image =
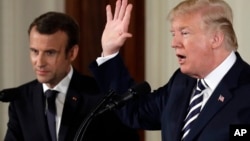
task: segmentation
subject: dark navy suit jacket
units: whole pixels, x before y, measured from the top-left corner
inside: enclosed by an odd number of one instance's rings
[[[41,82],[40,84],[37,80],[32,81],[19,87],[20,93],[20,98],[10,103],[9,110],[9,119],[7,132],[5,137],[5,141],[50,141],[49,131],[46,120],[45,112],[44,95]],[[99,89],[94,79],[87,76],[81,75],[75,71],[74,71],[67,93],[63,110],[60,129],[59,134],[59,141],[73,141],[75,135],[80,125],[86,117],[96,106],[101,100],[104,96],[104,94],[99,93]],[[83,139],[87,141],[98,141],[102,140],[111,141],[128,141],[126,140],[138,141],[139,137],[136,131],[130,129],[122,124],[114,113],[108,112],[95,118],[90,124]]]
[[[229,141],[229,129],[231,124],[250,124],[250,66],[241,59],[240,55],[236,51],[237,58],[236,62],[220,82],[201,112],[187,138],[188,141]],[[167,83],[163,86],[149,94],[142,95],[128,102],[126,106],[122,107],[119,114],[123,122],[134,128],[142,128],[148,130],[162,130],[162,141],[180,141],[182,135],[181,131],[184,119],[187,113],[187,109],[191,94],[196,83],[196,79],[190,77],[184,74],[178,69]],[[102,91],[107,91],[107,88],[117,90],[117,93],[123,93],[135,83],[129,74],[120,56],[119,55],[114,58],[106,62],[98,67],[95,61],[90,67],[98,82],[102,86]]]

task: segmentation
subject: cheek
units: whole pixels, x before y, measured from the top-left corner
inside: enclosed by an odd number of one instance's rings
[[[35,65],[36,62],[36,58],[32,56],[30,56],[30,60],[32,65]]]
[[[189,45],[190,49],[187,50],[188,54],[189,61],[190,65],[194,67],[197,66],[201,66],[205,65],[208,60],[209,62],[209,56],[211,55],[209,50],[205,43],[199,42],[198,41]]]
[[[194,39],[188,41],[186,44],[188,48],[187,49],[189,53],[195,56],[199,56],[203,57],[202,56],[209,53],[210,45],[205,37],[201,36],[202,37],[198,37]]]
[[[54,67],[60,71],[61,69],[61,71],[65,70],[65,67],[66,69],[69,65],[68,59],[65,59],[65,57],[60,57],[62,58],[58,58],[52,61],[52,59],[50,63],[50,64],[54,66]]]

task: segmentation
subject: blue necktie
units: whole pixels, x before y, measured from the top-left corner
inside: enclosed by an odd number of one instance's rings
[[[46,113],[48,124],[49,129],[52,141],[57,141],[56,132],[56,122],[55,118],[56,114],[56,110],[55,99],[58,93],[58,91],[52,90],[47,90],[45,93],[45,94],[47,101],[47,106]]]
[[[184,121],[184,125],[182,130],[183,132],[182,141],[185,141],[185,139],[190,131],[195,120],[198,116],[201,110],[202,105],[203,95],[202,91],[206,88],[206,85],[203,79],[199,79],[197,85],[196,89],[192,98],[191,99],[190,104],[188,108],[188,113]]]

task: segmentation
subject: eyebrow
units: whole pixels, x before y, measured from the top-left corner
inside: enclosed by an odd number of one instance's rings
[[[184,27],[179,27],[178,26],[177,31],[181,31],[187,29],[191,29],[187,26],[182,26]],[[174,31],[172,27],[170,30],[170,32],[174,32],[175,30]]]

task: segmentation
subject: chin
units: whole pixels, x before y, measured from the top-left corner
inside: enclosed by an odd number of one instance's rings
[[[48,83],[48,79],[43,78],[39,77],[37,77],[37,80],[41,83]]]
[[[181,72],[185,74],[188,74],[189,71],[183,67],[180,67]]]
[[[181,67],[180,69],[182,73],[188,75],[188,76],[196,78],[197,77],[193,72],[188,69],[185,69]]]

